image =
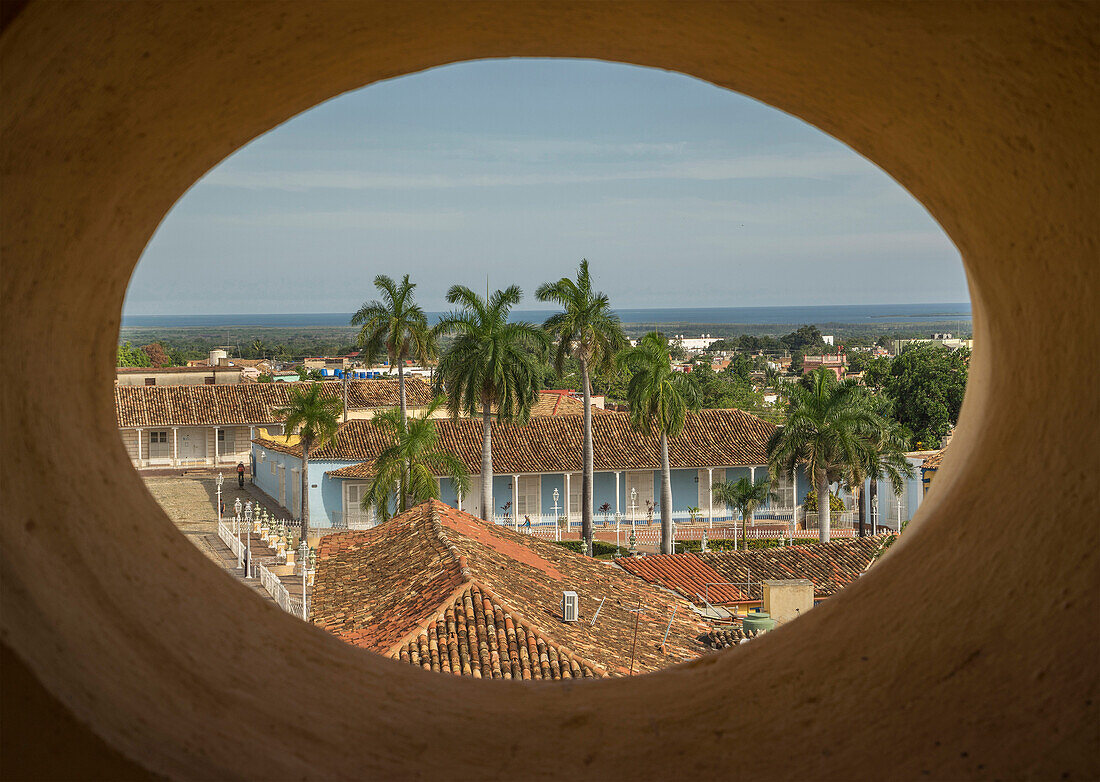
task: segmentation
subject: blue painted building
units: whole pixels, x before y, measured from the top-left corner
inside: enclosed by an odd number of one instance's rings
[[[499,522],[548,522],[562,517],[580,519],[582,417],[574,415],[533,419],[524,426],[493,423],[493,512]],[[709,486],[720,481],[735,481],[743,476],[759,480],[767,475],[766,444],[774,426],[740,410],[705,410],[689,415],[682,435],[670,441],[671,484],[674,518],[686,521],[694,512],[699,519],[730,520],[731,511],[712,501]],[[624,523],[659,520],[660,476],[657,440],[632,431],[626,414],[601,411],[593,416],[595,477],[593,506],[597,522],[614,520],[616,512]],[[373,514],[360,508],[360,501],[371,478],[371,462],[388,444],[383,433],[367,420],[352,420],[342,426],[335,440],[314,451],[309,462],[309,503],[311,527],[363,527],[373,525]],[[298,448],[274,437],[253,442],[257,485],[294,517],[300,516],[298,488],[301,465]],[[460,498],[448,478],[440,479],[441,501],[480,516],[481,421],[469,419],[436,421],[441,446],[463,460],[471,476],[468,495]],[[770,511],[799,507],[812,487],[801,471],[792,480],[780,479],[772,487],[779,497],[770,503]],[[881,487],[879,523],[895,527],[898,507],[889,486]],[[919,501],[919,470],[913,493],[907,492],[901,507],[903,520],[907,520]],[[767,519],[769,507],[756,514]]]

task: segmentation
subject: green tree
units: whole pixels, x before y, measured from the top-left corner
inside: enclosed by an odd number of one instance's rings
[[[371,366],[383,352],[387,357],[392,368],[396,364],[398,374],[401,420],[407,421],[407,407],[404,369],[406,360],[413,358],[426,364],[437,355],[437,340],[420,306],[415,303],[412,293],[417,285],[410,283],[407,273],[399,284],[385,274],[376,276],[373,283],[383,297],[364,304],[352,317],[350,324],[360,326],[358,341],[364,361]]]
[[[250,351],[252,358],[259,359],[264,359],[270,351],[269,346],[261,339],[254,339],[250,345]]]
[[[308,463],[310,451],[335,437],[339,425],[338,421],[341,405],[339,398],[327,398],[322,396],[320,383],[312,383],[305,387],[293,387],[290,391],[288,404],[276,410],[277,416],[283,420],[285,432],[296,432],[300,437],[302,453],[300,508],[302,529],[300,538],[308,541],[309,529],[309,513],[308,492],[309,486]]]
[[[791,355],[791,362],[789,368],[790,373],[795,374],[801,373],[804,367],[804,352],[800,349],[795,349]]]
[[[877,502],[879,480],[888,480],[897,496],[904,490],[905,480],[914,474],[914,468],[905,457],[905,442],[899,426],[893,421],[880,416],[881,426],[878,431],[871,433],[863,461],[853,467],[849,483],[857,488],[859,536],[866,537],[866,516],[868,508]],[[869,479],[870,497],[865,497],[865,482]]]
[[[885,391],[894,402],[896,419],[910,432],[909,448],[938,448],[943,438],[957,422],[968,378],[969,351],[953,351],[937,343],[917,343],[907,347],[890,365],[890,375],[885,380]]]
[[[522,290],[514,285],[482,298],[465,286],[455,285],[447,293],[447,302],[459,305],[459,309],[443,317],[435,328],[435,334],[454,337],[438,365],[438,371],[447,394],[447,407],[454,418],[464,412],[475,418],[480,412],[483,426],[481,486],[481,515],[484,520],[491,520],[493,511],[491,423],[494,407],[499,421],[527,422],[541,386],[541,359],[549,345],[549,339],[542,329],[528,322],[508,322],[509,311],[522,299]]]
[[[885,386],[890,375],[892,359],[888,357],[882,356],[868,359],[863,366],[863,382],[868,388],[877,389],[883,389]]]
[[[144,351],[137,347],[132,346],[130,342],[128,341],[118,346],[117,355],[117,361],[116,365],[119,367],[151,367],[152,364],[148,356]]]
[[[780,337],[780,341],[790,352],[801,351],[812,351],[824,349],[825,344],[820,331],[815,325],[803,325],[795,331]]]
[[[882,427],[881,419],[874,413],[868,394],[852,380],[837,381],[834,374],[825,368],[819,368],[802,377],[790,390],[787,423],[776,429],[768,443],[769,463],[772,473],[792,476],[799,465],[805,465],[819,497],[827,496],[832,482],[849,478],[858,465],[867,461],[868,439]],[[831,514],[828,502],[818,509],[820,541],[830,541]]]
[[[656,331],[643,336],[636,346],[620,353],[617,361],[633,374],[626,394],[630,405],[630,420],[634,429],[648,436],[659,435],[661,466],[661,505],[662,553],[672,553],[672,500],[668,440],[682,431],[688,411],[697,407],[697,392],[686,375],[672,370],[668,341]]]
[[[615,357],[628,343],[623,333],[619,317],[612,310],[606,293],[593,291],[587,260],[582,258],[575,281],[565,277],[556,282],[543,284],[535,291],[538,301],[556,303],[564,310],[545,320],[544,327],[556,342],[553,364],[559,377],[564,376],[569,358],[573,359],[579,367],[583,398],[582,493],[581,499],[582,533],[588,556],[592,556],[593,538],[593,492],[594,470],[591,400],[591,372],[606,372],[613,366]]]
[[[754,483],[750,478],[743,476],[735,483],[729,482],[716,482],[712,489],[712,497],[728,507],[735,508],[741,516],[742,520],[743,540],[747,524],[755,509],[769,499],[776,496],[771,490],[771,484],[769,478],[764,478]],[[747,540],[744,545],[747,551]]]
[[[730,362],[724,371],[731,376],[739,379],[744,383],[749,383],[752,369],[752,363],[746,354],[742,353],[736,353],[730,357]]]
[[[384,430],[393,442],[376,457],[373,477],[361,502],[362,509],[373,508],[379,520],[388,520],[395,505],[400,514],[415,505],[439,498],[439,486],[436,480],[437,475],[449,477],[458,497],[465,495],[469,489],[469,477],[465,465],[456,455],[440,447],[438,434],[432,417],[445,400],[437,396],[421,416],[402,419],[400,409],[392,408],[373,417],[371,424]]]

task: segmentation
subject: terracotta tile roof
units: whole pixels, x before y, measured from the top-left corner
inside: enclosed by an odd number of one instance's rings
[[[921,470],[938,470],[940,466],[944,453],[946,449],[942,449],[924,459],[921,465]]]
[[[712,604],[740,602],[748,599],[741,590],[721,582],[729,581],[693,552],[675,555],[650,555],[624,558],[617,561],[625,570],[647,581],[676,591],[694,602],[702,602],[703,597]]]
[[[531,417],[571,415],[583,415],[584,409],[583,401],[572,396],[569,392],[541,391],[537,402],[532,406]],[[596,413],[600,409],[594,407],[592,412]]]
[[[670,463],[673,469],[763,464],[767,462],[766,443],[775,426],[748,413],[738,410],[705,410],[689,414],[683,432],[669,442]],[[549,416],[533,419],[521,426],[494,422],[492,431],[494,471],[499,474],[581,471],[583,416]],[[594,462],[596,471],[647,469],[660,469],[658,438],[644,436],[632,430],[627,413],[606,412],[593,418]],[[388,435],[367,420],[352,420],[343,425],[334,440],[317,450],[311,458],[354,461],[372,461],[389,444]],[[436,423],[442,448],[458,456],[473,475],[479,473],[481,468],[481,421],[474,419],[438,419]],[[297,454],[296,450],[265,441],[263,445],[272,449]]]
[[[535,628],[514,618],[508,608],[474,585],[463,591],[426,630],[398,648],[397,659],[433,671],[480,678],[513,679],[545,679],[594,678],[601,675],[588,665],[571,656],[561,647],[545,640]]]
[[[639,608],[634,673],[647,672],[698,656],[707,649],[702,639],[711,626],[697,618],[686,601],[637,579],[612,564],[584,557],[558,545],[487,523],[436,501],[413,509],[369,531],[338,533],[322,539],[313,598],[313,622],[350,642],[425,668],[487,678],[568,678],[628,675],[635,622],[634,608]],[[560,617],[561,592],[577,591],[581,621],[566,624]],[[672,620],[667,645],[661,649],[661,639]]]
[[[235,424],[269,424],[278,420],[273,410],[288,403],[294,383],[243,384],[200,386],[120,386],[115,388],[116,418],[119,427],[139,427]],[[398,381],[394,379],[349,380],[348,409],[365,409],[396,406],[399,401]],[[431,398],[430,386],[426,381],[406,378],[406,392],[408,403],[413,406],[427,405]],[[325,396],[340,397],[342,393],[340,381],[321,383]]]
[[[762,580],[809,579],[814,583],[814,595],[819,598],[831,596],[858,578],[871,564],[882,550],[890,534],[870,537],[843,539],[824,544],[731,552],[711,552],[700,554],[651,555],[621,559],[619,563],[624,569],[645,580],[675,590],[689,599],[698,602],[700,595],[706,595],[712,604],[761,601]],[[706,585],[716,580],[733,586],[718,587]],[[746,593],[745,583],[752,581]]]

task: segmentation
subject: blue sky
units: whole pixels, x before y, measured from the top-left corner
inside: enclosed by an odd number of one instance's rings
[[[373,293],[373,276],[410,274],[426,310],[446,309],[445,290],[456,281],[480,290],[518,283],[525,292],[524,308],[537,308],[532,295],[538,283],[570,274],[586,256],[600,286],[620,308],[946,302],[969,299],[958,252],[921,205],[878,168],[823,132],[761,103],[682,75],[624,65],[572,60],[492,60],[453,65],[381,83],[333,99],[277,127],[224,160],[185,194],[158,228],[133,276],[123,312],[130,315],[279,312],[350,312]]]

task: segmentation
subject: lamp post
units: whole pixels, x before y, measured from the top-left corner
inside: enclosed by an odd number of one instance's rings
[[[243,568],[243,558],[242,554],[243,548],[240,535],[242,527],[242,504],[239,496],[237,497],[234,504],[235,515],[234,520],[234,531],[238,544],[237,551],[238,561],[237,568]]]
[[[299,550],[300,566],[302,577],[302,616],[303,620],[308,620],[307,595],[307,574],[309,563],[309,548],[304,536],[300,542]]]
[[[247,555],[245,560],[246,572],[246,577],[251,578],[252,573],[251,562],[251,539],[253,512],[252,502],[248,501],[245,506],[244,516],[247,533]]]
[[[555,539],[560,540],[559,506],[559,491],[556,487],[553,491],[553,497],[554,503],[553,510],[555,530]]]
[[[636,505],[637,493],[636,488],[631,488],[631,515],[632,535],[634,534],[636,513]]]
[[[219,527],[222,525],[222,487],[224,480],[224,475],[220,472],[216,475],[217,499],[217,515]]]

